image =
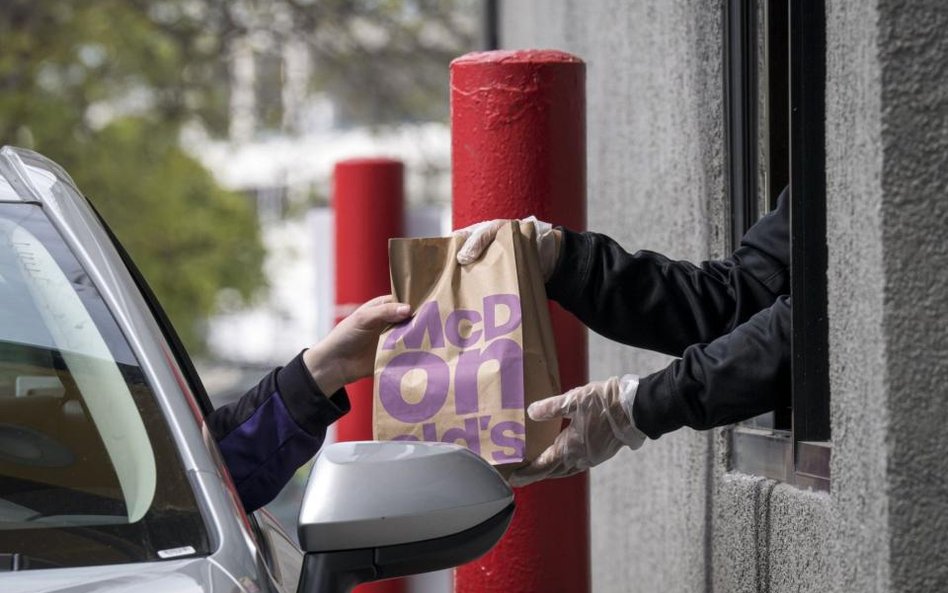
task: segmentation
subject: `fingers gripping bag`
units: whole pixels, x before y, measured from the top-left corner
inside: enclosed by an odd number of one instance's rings
[[[374,383],[374,428],[376,440],[433,441],[458,443],[472,450],[506,474],[518,465],[531,460],[552,443],[560,428],[560,421],[533,422],[524,411],[529,403],[561,392],[554,341],[543,282],[535,249],[534,224],[512,221],[500,229],[496,238],[477,262],[461,267],[455,257],[464,240],[457,238],[392,239],[389,243],[391,283],[396,300],[411,305],[413,317],[381,334],[376,356]]]

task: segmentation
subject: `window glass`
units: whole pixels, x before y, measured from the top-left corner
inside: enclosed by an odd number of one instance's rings
[[[139,365],[103,299],[38,205],[28,203],[0,204],[0,456],[0,558],[7,554],[20,569],[133,562],[208,552],[207,536],[179,456]]]

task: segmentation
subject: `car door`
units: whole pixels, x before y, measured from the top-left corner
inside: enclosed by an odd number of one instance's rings
[[[270,570],[272,579],[281,593],[293,593],[297,591],[303,564],[304,555],[295,541],[288,535],[280,522],[264,508],[252,513],[252,523],[266,563]]]

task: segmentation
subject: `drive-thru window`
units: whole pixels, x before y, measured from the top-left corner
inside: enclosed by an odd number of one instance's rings
[[[736,247],[742,235],[762,214],[775,207],[778,195],[789,185],[791,212],[792,401],[780,402],[775,411],[739,425],[732,431],[732,468],[816,489],[829,489],[830,434],[827,337],[825,152],[824,145],[825,31],[824,0],[749,0],[730,0],[725,17],[725,72],[732,241]]]

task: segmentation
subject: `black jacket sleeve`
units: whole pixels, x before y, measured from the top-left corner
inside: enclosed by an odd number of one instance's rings
[[[770,306],[779,295],[789,293],[789,210],[787,194],[784,190],[775,211],[763,218],[746,233],[739,248],[727,259],[696,264],[684,261],[674,261],[654,252],[645,251],[629,254],[610,238],[596,233],[576,233],[563,229],[562,255],[547,285],[547,295],[562,305],[597,333],[622,343],[678,356],[691,344],[711,341],[732,330],[762,309]]]
[[[666,368],[640,380],[633,407],[635,425],[652,439],[685,426],[701,430],[736,422],[773,410],[779,401],[788,401],[791,387],[790,330],[791,304],[789,296],[780,296],[772,306],[759,312],[730,332],[709,343],[689,346],[681,357]]]
[[[636,426],[653,439],[683,426],[704,429],[745,419],[773,409],[778,402],[788,399],[790,381],[789,210],[787,190],[779,197],[778,208],[747,231],[738,249],[727,259],[694,265],[647,251],[630,254],[609,238],[595,233],[565,232],[561,258],[547,286],[547,293],[597,333],[622,343],[682,357],[665,369],[641,379],[633,408]]]

